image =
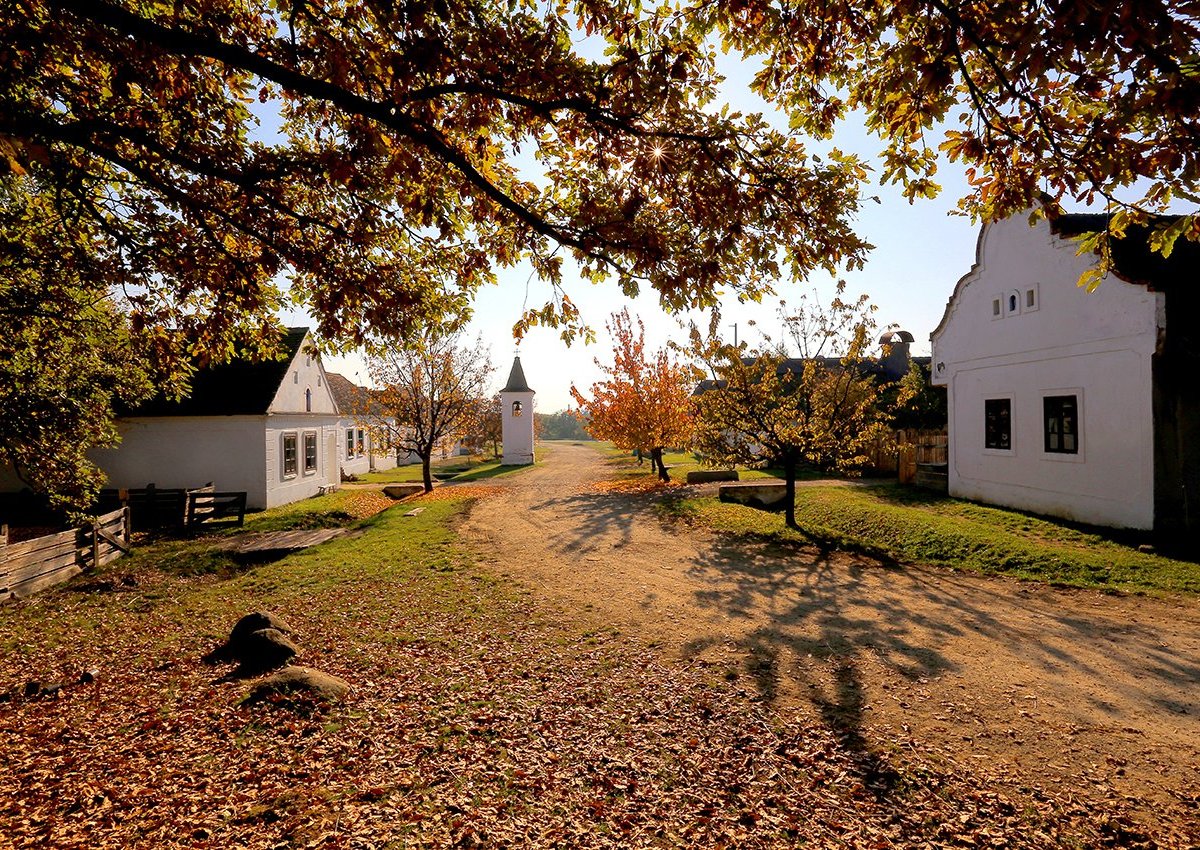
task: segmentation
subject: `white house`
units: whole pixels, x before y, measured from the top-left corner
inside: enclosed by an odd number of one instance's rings
[[[370,389],[357,385],[338,373],[326,373],[327,380],[341,416],[337,423],[339,434],[339,460],[343,476],[359,475],[374,471],[392,469],[398,465],[396,452],[381,444],[377,434],[373,434],[369,424],[372,419],[382,415]],[[402,462],[413,462],[409,456],[404,456]]]
[[[525,465],[534,463],[534,401],[535,391],[528,386],[518,354],[514,360],[507,383],[500,393],[502,424],[503,465]]]
[[[346,437],[321,359],[307,346],[308,330],[294,327],[286,336],[284,359],[266,362],[237,361],[196,372],[190,397],[176,403],[159,397],[118,420],[122,441],[118,448],[95,451],[94,460],[107,475],[109,488],[140,488],[152,483],[161,488],[193,488],[212,481],[218,491],[246,491],[248,508],[270,508],[314,495],[340,482],[339,449]]]
[[[1114,271],[1091,293],[1077,285],[1082,273],[1099,261],[1093,253],[1079,254],[1078,235],[1107,226],[1102,215],[1066,215],[1031,227],[1025,214],[982,227],[973,268],[958,282],[932,338],[932,381],[947,388],[949,413],[949,494],[1094,524],[1178,533],[1196,528],[1200,500],[1200,355],[1196,332],[1200,283],[1200,246],[1180,239],[1168,260],[1149,252],[1144,229],[1113,243]]]

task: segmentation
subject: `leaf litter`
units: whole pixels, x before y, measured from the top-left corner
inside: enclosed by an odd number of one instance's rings
[[[15,847],[373,848],[406,847],[728,847],[932,848],[1183,847],[1197,840],[1182,826],[1166,824],[1152,837],[1137,824],[1125,799],[1079,802],[1069,789],[1009,788],[1002,778],[906,739],[887,752],[863,752],[833,730],[774,712],[701,664],[668,663],[652,649],[612,631],[581,634],[458,557],[440,566],[419,558],[347,576],[310,592],[296,583],[272,592],[251,580],[230,587],[228,607],[191,617],[179,601],[213,579],[158,578],[153,600],[112,602],[93,608],[90,631],[10,652],[0,671],[0,689],[11,694],[33,670],[68,673],[85,664],[100,667],[94,682],[69,685],[53,699],[25,699],[17,693],[0,706],[0,845]],[[243,602],[264,598],[285,608],[315,665],[352,683],[350,697],[328,709],[297,713],[269,706],[237,707],[245,686],[216,680],[199,661],[200,647]],[[63,593],[12,606],[0,621],[0,645],[10,646],[25,617],[54,617],[58,607],[79,604]]]

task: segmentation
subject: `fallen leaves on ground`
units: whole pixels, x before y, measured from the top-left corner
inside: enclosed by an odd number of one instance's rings
[[[575,635],[547,620],[547,613],[459,560],[433,561],[402,551],[370,568],[366,559],[331,588],[304,590],[302,556],[284,574],[271,565],[228,589],[238,606],[268,601],[292,622],[305,662],[351,682],[350,698],[326,712],[297,714],[266,706],[237,707],[246,684],[220,681],[197,658],[228,624],[229,611],[198,615],[181,606],[190,585],[182,579],[158,585],[155,598],[121,598],[96,610],[91,630],[5,652],[0,689],[12,692],[36,669],[71,679],[76,667],[99,666],[97,682],[69,686],[58,699],[13,698],[0,706],[0,834],[11,847],[370,848],[399,847],[713,847],[950,848],[1153,847],[1120,800],[1084,805],[1063,792],[1026,789],[1017,797],[965,768],[927,757],[909,740],[883,751],[873,750],[857,735],[774,714],[733,683],[720,681],[701,665],[669,664],[638,642],[610,632]],[[78,603],[63,594],[29,602],[22,616],[45,615]],[[0,620],[0,646],[11,648],[17,616],[10,608]],[[1167,847],[1185,839],[1177,832],[1164,832]],[[284,589],[266,590],[282,576],[290,580]]]
[[[363,519],[376,514],[394,505],[396,501],[380,492],[378,490],[355,490],[347,500],[345,508],[347,512],[354,519]]]
[[[596,492],[607,493],[651,493],[669,490],[686,486],[684,482],[672,480],[668,482],[664,482],[655,477],[638,477],[634,478],[605,480],[594,482],[593,488]]]
[[[502,494],[506,488],[493,485],[459,485],[445,485],[435,488],[432,492],[423,494],[416,497],[416,501],[427,502],[454,501],[483,498]]]

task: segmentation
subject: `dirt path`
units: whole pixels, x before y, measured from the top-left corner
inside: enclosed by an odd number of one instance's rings
[[[721,665],[726,678],[786,711],[802,711],[842,732],[850,745],[887,748],[891,729],[984,770],[1039,783],[1071,782],[1087,793],[1130,795],[1200,824],[1200,611],[1193,600],[1157,600],[1052,588],[919,566],[888,568],[854,555],[751,543],[659,522],[650,497],[596,486],[613,475],[601,456],[590,447],[559,443],[539,468],[490,483],[500,487],[476,505],[463,530],[493,568],[588,622],[610,625],[684,657]]]

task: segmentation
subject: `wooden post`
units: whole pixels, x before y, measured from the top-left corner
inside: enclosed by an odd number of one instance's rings
[[[92,521],[92,553],[93,557],[92,566],[92,570],[97,570],[100,565],[100,543],[101,539],[100,532],[100,527],[98,522]]]
[[[122,509],[123,530],[124,540],[127,545],[131,542],[131,512],[128,504],[125,504]]]

